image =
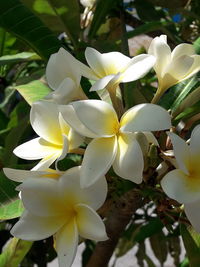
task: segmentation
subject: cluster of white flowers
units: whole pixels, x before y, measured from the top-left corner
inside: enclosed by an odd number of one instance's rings
[[[100,241],[107,239],[104,223],[96,211],[105,201],[107,193],[107,184],[105,176],[111,166],[117,175],[138,184],[142,182],[144,165],[143,150],[138,135],[142,134],[146,141],[157,144],[157,140],[151,131],[169,130],[171,126],[171,119],[169,113],[161,107],[155,104],[146,103],[134,106],[125,112],[120,96],[119,84],[136,80],[143,77],[153,66],[158,77],[159,88],[153,101],[158,98],[171,86],[195,74],[200,68],[200,56],[195,55],[192,45],[182,44],[176,47],[172,53],[166,42],[166,36],[155,37],[151,44],[148,54],[143,54],[130,58],[118,52],[111,52],[102,54],[92,48],[86,48],[85,56],[89,66],[84,65],[62,48],[50,57],[46,71],[47,81],[53,92],[44,100],[40,100],[32,105],[30,116],[30,120],[32,127],[39,137],[25,143],[15,148],[14,152],[18,157],[29,160],[42,159],[31,171],[16,170],[5,167],[4,171],[8,178],[21,183],[16,189],[21,192],[20,196],[22,200],[25,210],[20,219],[11,230],[12,235],[25,240],[40,240],[54,235],[56,248],[60,267],[71,266],[75,256],[79,239],[79,235],[84,238]],[[200,179],[199,175],[200,151],[200,126],[193,131],[189,147],[180,137],[172,133],[168,133],[173,145],[177,168],[166,175],[161,182],[164,191],[172,198],[184,204],[186,213],[194,227],[200,232],[200,222],[199,215],[195,211],[200,203]],[[69,169],[65,172],[60,172],[56,163],[70,153],[76,153],[86,139],[87,145],[84,151],[82,165]],[[80,82],[82,76],[94,81],[90,90],[98,92],[100,100],[88,99],[81,87]],[[49,168],[55,161],[55,170]]]

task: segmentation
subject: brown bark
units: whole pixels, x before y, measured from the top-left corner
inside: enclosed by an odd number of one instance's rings
[[[98,242],[93,253],[88,262],[86,266],[89,267],[105,267],[107,266],[112,255],[114,251],[119,239],[125,228],[130,221],[133,215],[138,208],[142,206],[143,200],[141,196],[137,190],[133,189],[128,192],[121,197],[113,206],[109,214],[105,223],[107,232],[109,239],[105,241]]]

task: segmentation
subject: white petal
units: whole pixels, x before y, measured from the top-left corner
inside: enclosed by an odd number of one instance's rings
[[[22,182],[27,179],[30,178],[35,178],[39,177],[44,174],[44,172],[40,172],[24,170],[16,169],[7,168],[3,168],[4,174],[11,180],[18,182]]]
[[[197,73],[200,69],[200,55],[192,55],[194,56],[190,56],[194,59],[194,61],[191,67],[188,72],[184,78],[185,79],[192,77],[193,75]]]
[[[62,198],[65,203],[69,202],[69,197],[72,198],[73,196],[73,200],[75,204],[80,203],[84,203],[90,206],[95,210],[96,210],[100,207],[101,207],[105,200],[107,195],[107,183],[105,177],[103,176],[95,183],[93,183],[90,187],[81,189],[80,184],[80,180],[81,166],[77,167],[75,167],[70,169],[66,171],[62,177],[60,177],[59,182],[59,188],[60,194]]]
[[[77,227],[75,222],[76,221],[72,219],[69,223],[65,224],[57,233],[55,237],[56,239],[56,250],[58,255],[59,267],[70,267],[72,264],[74,260],[76,254],[78,243],[78,234]]]
[[[117,115],[113,107],[109,104],[103,101],[99,100],[83,100],[81,101],[77,101],[72,103],[78,118],[89,130],[93,132],[100,137],[107,137],[111,136],[117,132],[118,130],[119,125]]]
[[[190,146],[190,151],[192,156],[195,157],[199,157],[200,155],[200,141],[199,143],[200,139],[200,125],[197,125],[193,130],[191,134],[190,144],[189,148]]]
[[[154,66],[154,68],[158,76],[158,77],[162,77],[162,75],[165,71],[166,66],[168,65],[171,59],[171,50],[166,41],[166,36],[161,35],[160,37],[157,37],[153,39],[150,45],[148,52],[148,54],[154,55],[156,58],[156,63]]]
[[[48,169],[54,161],[57,161],[55,160],[59,157],[60,153],[55,153],[57,154],[53,154],[43,158],[40,162],[39,160],[39,163],[30,170],[32,171],[44,171]]]
[[[108,239],[106,232],[105,226],[102,220],[98,214],[91,208],[88,206],[84,204],[79,204],[77,205],[76,205],[75,209],[77,213],[77,218],[76,216],[78,231],[80,236],[84,238],[99,241],[103,241]]]
[[[164,191],[169,197],[178,201],[181,203],[188,203],[193,202],[199,199],[200,193],[200,182],[195,180],[188,176],[183,172],[179,169],[178,169],[171,171],[165,175],[161,182],[161,185]]]
[[[33,160],[47,157],[57,153],[61,152],[62,148],[62,146],[54,146],[54,144],[50,143],[45,140],[41,138],[36,138],[34,139],[29,141],[25,143],[20,145],[14,149],[13,153],[17,156],[21,158],[29,160]]]
[[[89,65],[99,78],[112,74],[117,74],[117,73],[122,71],[129,62],[131,59],[122,54],[118,52],[103,53],[103,54],[100,53],[96,50],[94,48],[88,47],[85,52],[85,56],[87,61]]]
[[[194,55],[195,53],[195,51],[193,45],[185,43],[183,43],[178,45],[177,45],[172,52],[171,57],[172,57],[172,61],[173,60],[184,55],[189,55],[187,56]]]
[[[135,134],[121,134],[118,138],[118,148],[117,155],[113,164],[114,172],[115,170],[116,174],[125,179],[127,179],[133,182],[138,184],[142,182],[144,165],[143,156],[141,148],[134,135]]]
[[[51,94],[54,101],[58,104],[67,104],[73,100],[78,99],[79,99],[80,95],[79,92],[79,88],[71,78],[65,78],[61,83],[57,89],[53,92]]]
[[[168,133],[169,136],[171,140],[173,145],[174,153],[178,166],[181,170],[187,174],[188,174],[188,170],[190,165],[190,152],[189,147],[184,140],[177,135],[173,133]]]
[[[169,64],[165,71],[169,73],[173,77],[178,80],[180,80],[185,77],[188,72],[192,66],[194,62],[194,58],[191,56],[184,55],[182,56],[177,58]]]
[[[56,233],[64,224],[65,222],[65,217],[63,216],[47,217],[42,217],[36,216],[26,211],[22,216],[19,221],[15,224],[11,230],[11,234],[23,240],[28,240],[32,241],[41,240],[49,237]]]
[[[62,144],[62,135],[58,118],[59,114],[58,107],[55,103],[47,101],[38,101],[33,104],[32,107],[30,114],[30,121],[33,128],[36,133],[43,138],[48,141],[54,144],[58,144],[58,145]]]
[[[140,104],[135,106],[130,109],[122,116],[121,121],[120,123],[121,127],[120,129],[124,132],[129,131],[129,132],[142,131],[155,131],[169,129],[171,126],[171,121],[169,113],[163,108],[157,105],[151,104]]]
[[[81,185],[83,188],[91,185],[97,181],[103,174],[104,176],[111,166],[115,158],[117,150],[117,139],[115,135],[114,137],[108,138],[104,138],[94,139],[88,146],[85,152],[82,164],[81,173]]]
[[[59,120],[62,132],[65,133],[65,139],[68,139],[64,142],[68,142],[67,146],[69,146],[69,149],[73,149],[78,147],[82,144],[84,140],[83,136],[80,135],[69,126],[64,119],[61,113],[59,113]],[[64,139],[62,140],[64,141]]]
[[[50,86],[54,90],[58,88],[62,81],[67,77],[71,78],[77,85],[80,83],[80,79],[81,77],[79,67],[79,61],[78,61],[68,52],[64,49],[60,48],[58,52],[52,55],[51,56],[48,62],[46,70],[46,75],[47,81]]]
[[[21,195],[24,206],[29,212],[38,216],[55,216],[64,214],[65,212],[62,201],[59,197],[58,188],[58,181],[54,179],[50,179],[46,178],[47,179],[29,179],[23,182],[19,187],[21,191]]]
[[[191,223],[195,230],[196,231],[199,233],[200,233],[200,215],[199,210],[200,204],[200,200],[198,200],[198,201],[190,203],[185,204],[184,207],[185,212],[187,217]]]
[[[76,132],[83,136],[86,136],[92,138],[99,137],[94,132],[89,130],[80,120],[78,117],[72,104],[68,105],[60,105],[59,110],[60,108],[60,112],[61,112],[64,119]]]
[[[130,64],[129,62],[129,65],[125,71],[122,75],[123,78],[122,78],[121,82],[127,82],[134,81],[141,78],[148,73],[153,66],[154,66],[156,59],[154,56],[146,54],[142,54],[137,56],[136,55],[133,59],[132,57]]]
[[[104,89],[115,76],[116,75],[110,74],[112,75],[108,75],[100,79],[93,84],[90,90],[91,91],[96,91]]]

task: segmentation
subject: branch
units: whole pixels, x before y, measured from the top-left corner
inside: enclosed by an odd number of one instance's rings
[[[108,263],[117,245],[119,239],[125,228],[131,219],[136,210],[143,205],[143,200],[140,194],[137,189],[132,189],[126,193],[120,198],[118,202],[114,204],[109,215],[108,215],[107,219],[105,223],[107,232],[109,239],[105,241],[98,242],[92,255],[87,263],[86,267],[98,267],[107,266]]]

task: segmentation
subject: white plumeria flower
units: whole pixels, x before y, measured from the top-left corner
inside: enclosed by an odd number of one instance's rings
[[[21,145],[15,148],[13,152],[18,157],[29,160],[43,159],[32,169],[37,170],[44,170],[48,168],[56,159],[63,159],[66,155],[69,150],[77,148],[83,141],[83,137],[82,137],[77,133],[73,131],[70,127],[64,120],[61,114],[58,109],[57,105],[51,102],[45,101],[38,101],[33,104],[31,109],[30,116],[30,120],[32,127],[36,133],[40,136]]]
[[[79,67],[82,63],[77,60],[68,52],[61,47],[57,53],[51,55],[46,68],[46,78],[49,85],[54,91],[49,94],[45,99],[53,99],[56,103],[61,104],[66,104],[74,100],[83,99],[87,98],[84,93],[80,85],[81,76]]]
[[[63,171],[48,169],[44,171],[37,171],[33,170],[29,171],[30,170],[24,170],[8,168],[3,168],[4,173],[7,177],[8,178],[13,181],[22,183],[23,182],[29,179],[36,178],[46,178],[59,179],[64,173]]]
[[[87,47],[85,52],[85,56],[88,64],[90,66],[90,70],[88,70],[88,67],[81,64],[80,66],[81,74],[86,77],[93,80],[98,81],[91,87],[90,91],[95,91],[103,89],[107,87],[112,89],[117,87],[120,83],[134,81],[142,77],[152,68],[155,63],[155,57],[147,54],[143,54],[130,58],[126,56],[119,52],[111,52],[102,54],[95,49],[90,47]]]
[[[82,135],[92,138],[94,138],[89,144],[85,152],[82,164],[81,175],[81,186],[86,187],[92,184],[108,171],[112,164],[116,173],[123,178],[138,183],[142,183],[143,161],[143,154],[134,132],[145,131],[151,131],[169,129],[171,125],[169,113],[159,106],[151,104],[141,104],[133,107],[126,112],[119,121],[116,113],[112,106],[104,101],[96,100],[85,100],[73,102],[69,105],[60,107],[63,117],[69,125]]]
[[[167,35],[162,35],[153,39],[151,43],[149,48],[148,53],[156,57],[156,63],[154,66],[154,68],[158,78],[159,87],[153,101],[155,103],[166,90],[170,87],[175,84],[191,77],[200,70],[200,55],[196,55],[193,45],[185,43],[183,43],[175,47],[172,52],[167,42]]]
[[[58,180],[46,178],[47,179],[29,179],[25,181],[19,186],[21,191],[21,197],[25,210],[19,221],[14,226],[11,230],[11,234],[23,240],[35,241],[44,239],[54,235],[57,254],[58,254],[59,267],[70,267],[73,261],[77,250],[79,235],[84,238],[98,241],[102,241],[107,239],[104,223],[100,217],[95,211],[104,203],[107,193],[107,184],[104,176],[100,180],[91,187],[86,189],[80,189],[80,167],[76,167],[66,171]]]
[[[185,211],[188,218],[191,222],[196,231],[200,232],[200,217],[198,212],[200,205],[200,141],[200,126],[196,126],[193,131],[191,135],[190,146],[180,137],[173,133],[169,133],[174,149],[174,153],[178,167],[177,169],[171,171],[165,175],[161,182],[162,187],[165,193],[171,198],[176,200],[181,203],[183,203],[185,207]]]

